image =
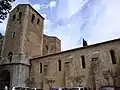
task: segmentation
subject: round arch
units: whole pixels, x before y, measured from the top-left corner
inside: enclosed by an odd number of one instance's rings
[[[9,90],[10,86],[10,72],[7,70],[3,70],[0,74],[0,86],[1,90],[3,89],[4,90],[5,86],[7,86]]]
[[[9,62],[11,62],[12,61],[13,53],[14,52],[9,52],[8,55]]]

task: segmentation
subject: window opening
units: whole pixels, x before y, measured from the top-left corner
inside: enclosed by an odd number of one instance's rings
[[[58,68],[59,66],[59,71],[61,71],[61,60],[58,60],[58,65],[59,63]]]
[[[40,73],[42,73],[42,63],[40,63]]]
[[[111,60],[112,58],[112,64],[116,64],[116,59],[114,50],[110,50]]]
[[[8,58],[10,62],[12,61],[13,53],[11,52],[8,53]]]
[[[85,62],[85,57],[83,56],[81,56],[82,62],[82,68],[85,68],[86,67]]]
[[[35,15],[33,13],[32,16],[31,22],[33,23],[34,19],[35,19]]]
[[[37,19],[37,24],[39,24],[40,20],[41,19]]]

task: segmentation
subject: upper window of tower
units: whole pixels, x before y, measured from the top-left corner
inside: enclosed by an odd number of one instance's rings
[[[19,10],[19,6],[17,9],[17,13]]]
[[[13,53],[11,52],[8,53],[8,58],[11,63],[12,59]]]
[[[32,16],[31,22],[33,23],[34,19],[35,19],[35,15],[33,13]]]
[[[47,55],[48,53],[48,45],[45,45],[45,51]]]
[[[15,20],[16,16],[16,14],[13,15],[13,20]]]
[[[19,20],[20,20],[22,16],[22,12],[19,12]]]
[[[40,21],[40,20],[38,17],[37,22],[38,25]]]

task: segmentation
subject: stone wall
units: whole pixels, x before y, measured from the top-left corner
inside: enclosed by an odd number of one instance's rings
[[[43,36],[44,21],[44,18],[36,11],[31,7],[29,5],[28,14],[27,16],[28,20],[26,30],[25,34],[24,32],[25,36],[25,40],[24,38],[25,42],[25,44],[23,45],[25,45],[23,49],[23,51],[24,49],[27,56],[31,56],[32,57],[33,56],[42,55]],[[34,18],[32,23],[32,19],[34,16]]]
[[[11,68],[11,70],[9,71],[11,75],[10,78],[10,86],[16,86],[14,85],[21,86],[26,86],[25,80],[28,78],[29,78],[29,60],[28,58],[33,56],[40,55],[41,57],[42,53],[43,33],[43,28],[44,18],[36,11],[29,5],[27,4],[19,4],[17,7],[12,10],[9,16],[9,18],[5,35],[3,43],[2,52],[2,57],[0,61],[0,71],[2,71],[7,68],[7,69]],[[34,19],[33,16],[33,14],[34,15]],[[32,19],[33,18],[33,21]]]
[[[3,46],[2,56],[7,57],[9,52],[13,52],[15,54],[19,54],[21,50],[20,47],[21,43],[21,39],[20,38],[22,35],[22,25],[23,27],[22,23],[24,18],[23,17],[24,14],[22,13],[21,19],[19,16],[20,11],[21,12],[25,12],[25,10],[26,6],[23,7],[19,8],[18,7],[13,10],[9,15],[9,17],[8,21],[5,35],[4,39]]]
[[[105,79],[104,78],[103,74],[102,74],[104,70],[110,69],[112,67],[115,69],[118,65],[119,67],[120,54],[119,56],[120,50],[119,46],[120,44],[120,39],[118,39],[116,40],[110,41],[93,45],[88,46],[75,49],[66,51],[63,52],[50,55],[31,59],[31,77],[33,77],[38,88],[41,88],[41,86],[39,83],[43,82],[43,88],[46,90],[48,90],[48,86],[46,83],[47,78],[49,78],[49,80],[52,76],[54,80],[55,78],[55,84],[54,82],[53,87],[69,87],[73,86],[70,79],[67,79],[72,76],[75,77],[79,75],[80,76],[85,76],[80,79],[84,80],[80,83],[79,82],[79,86],[87,86],[93,89],[93,88],[97,88],[97,90],[100,86],[107,85],[108,85]],[[111,49],[114,50],[117,64],[112,64],[112,62],[110,52]],[[59,71],[58,60],[61,60],[61,71]],[[83,66],[82,60],[81,56],[84,56],[85,62],[85,66]],[[41,74],[41,70],[40,63],[42,63],[42,72]],[[111,78],[110,81],[112,81]]]
[[[34,56],[38,55],[42,55],[42,51],[43,35],[43,30],[44,18],[36,11],[29,5],[27,4],[19,4],[17,7],[12,10],[9,16],[9,18],[6,31],[5,36],[4,42],[3,44],[4,48],[3,46],[2,56],[7,57],[9,52],[11,52],[15,55],[21,54],[21,53],[31,57]],[[34,14],[34,18],[33,16]]]
[[[0,42],[0,59],[1,57],[1,53],[2,49],[3,39],[1,39]]]
[[[55,53],[61,52],[61,41],[56,37],[51,36],[43,35],[43,50],[42,55],[47,55]]]
[[[6,70],[10,72],[10,87],[17,86],[27,87],[26,86],[26,82],[25,82],[29,76],[29,65],[27,65],[20,63],[22,64],[18,63],[20,64],[14,63],[10,63],[12,64],[8,64],[0,65],[0,73],[1,75],[2,71]]]

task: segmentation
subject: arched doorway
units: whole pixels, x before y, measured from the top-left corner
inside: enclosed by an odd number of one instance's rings
[[[10,72],[7,70],[5,70],[1,72],[0,75],[0,90],[4,90],[5,86],[7,86],[9,90],[10,86]]]

